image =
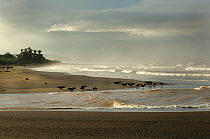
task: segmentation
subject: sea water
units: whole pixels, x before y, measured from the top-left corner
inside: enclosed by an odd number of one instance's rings
[[[190,63],[185,65],[184,64],[170,65],[155,65],[153,64],[147,65],[129,64],[131,65],[109,64],[104,65],[102,64],[62,64],[51,66],[36,68],[33,69],[36,70],[40,71],[57,72],[64,72],[77,75],[85,75],[97,77],[106,77],[132,79],[140,80],[145,81],[149,80],[154,81],[163,82],[172,84],[187,85],[195,85],[195,86],[199,85],[201,86],[210,85],[210,65],[205,64],[201,65]]]
[[[170,84],[171,85],[157,86],[150,86],[143,88],[139,88],[98,91],[70,92],[57,92],[26,94],[1,94],[0,101],[0,110],[56,110],[91,111],[118,111],[123,112],[127,111],[131,112],[150,111],[150,112],[157,111],[166,112],[183,111],[210,111],[210,66],[208,65],[183,64],[166,66],[164,65],[118,65],[110,64],[112,65],[88,64],[60,64],[45,67],[33,68],[33,70],[51,72],[64,72],[69,74],[93,76],[98,77],[111,77],[141,80],[148,81],[156,81]]]

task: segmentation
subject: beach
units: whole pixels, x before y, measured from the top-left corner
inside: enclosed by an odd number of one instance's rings
[[[2,138],[166,138],[164,139],[173,138],[193,138],[206,139],[210,137],[210,131],[209,133],[210,125],[210,112],[170,113],[132,113],[98,112],[75,112],[53,111],[0,111],[0,127],[1,125],[0,136]]]
[[[179,96],[180,93],[174,91],[170,91],[164,93],[157,89],[146,92],[142,90],[138,93],[126,92],[112,93],[104,90],[131,88],[128,86],[124,86],[113,83],[117,81],[137,83],[143,84],[143,81],[115,78],[110,78],[94,77],[78,75],[73,75],[65,73],[47,72],[36,71],[22,67],[14,67],[14,68],[7,70],[11,72],[0,72],[0,84],[1,94],[3,99],[1,103],[3,108],[0,112],[0,124],[1,128],[0,133],[0,138],[168,138],[210,138],[210,111],[184,112],[111,112],[76,110],[70,108],[66,109],[53,107],[61,104],[66,105],[73,104],[75,96],[76,105],[80,104],[84,104],[91,107],[93,105],[100,106],[99,104],[105,104],[105,98],[107,98],[106,104],[108,104],[114,100],[120,104],[125,101],[119,101],[116,95],[120,96],[121,95],[127,97],[132,94],[134,101],[136,94],[140,95],[139,99],[148,94],[159,96],[164,94],[172,96]],[[76,91],[82,91],[79,89],[81,85],[88,85],[84,92],[72,93],[66,89],[58,89],[57,86],[63,86],[70,87],[77,87]],[[50,109],[30,109],[30,107],[35,108],[44,105],[48,105]],[[90,92],[95,85],[101,92]],[[188,98],[181,95],[179,101],[187,100]],[[15,110],[10,108],[16,108],[15,102],[20,106]],[[34,93],[38,95],[20,95],[23,94],[34,94]],[[52,92],[60,92],[61,94],[55,94]],[[8,109],[4,105],[11,105]],[[201,97],[207,100],[209,97]],[[113,95],[111,101],[108,99]],[[121,104],[123,108],[126,104]],[[65,92],[70,92],[70,94],[66,94]],[[150,102],[154,102],[152,98]],[[28,107],[29,109],[23,110]]]
[[[102,139],[106,138],[133,139],[210,139],[210,19],[210,0],[90,0],[0,0],[0,125],[0,139],[58,139],[85,138]]]
[[[14,68],[7,70],[11,72],[0,72],[0,90],[2,94],[19,93],[35,93],[56,92],[64,92],[69,91],[67,88],[61,89],[56,88],[59,86],[72,87],[76,87],[76,91],[81,91],[80,87],[83,85],[87,85],[87,86],[84,91],[92,91],[93,87],[97,87],[97,90],[108,90],[117,89],[128,88],[131,86],[124,86],[113,83],[119,81],[127,83],[137,83],[144,84],[144,82],[142,81],[133,80],[117,78],[110,78],[94,77],[78,75],[73,75],[65,73],[51,72],[45,72],[35,71],[31,70],[26,67],[17,66],[15,67]],[[2,69],[1,69],[1,71],[7,71]],[[28,78],[28,80],[25,79]],[[44,84],[47,83],[47,85]]]

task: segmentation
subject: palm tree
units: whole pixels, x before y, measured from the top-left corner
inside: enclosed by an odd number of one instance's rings
[[[28,51],[31,55],[32,54],[32,50],[33,51],[29,46]]]
[[[41,54],[42,51],[40,50],[38,50],[38,54]]]
[[[37,52],[37,50],[33,50],[34,54],[38,53]]]
[[[24,52],[27,52],[27,49],[23,49]]]

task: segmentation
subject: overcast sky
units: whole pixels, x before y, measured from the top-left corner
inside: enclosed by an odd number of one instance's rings
[[[66,57],[66,61],[76,60],[82,62],[130,63],[160,63],[176,61],[178,63],[185,61],[189,62],[195,60],[202,61],[206,61],[210,60],[210,0],[0,0],[0,54],[4,53],[8,51],[12,53],[19,53],[21,48],[25,48],[29,46],[35,49],[42,49],[44,54]]]

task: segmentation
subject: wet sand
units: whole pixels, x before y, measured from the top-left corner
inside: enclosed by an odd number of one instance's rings
[[[104,112],[84,112],[40,111],[0,111],[0,137],[3,138],[73,138],[71,137],[78,138],[163,138],[167,139],[172,138],[190,138],[188,139],[196,138],[205,139],[210,138],[210,112],[198,112],[176,113],[126,113]]]
[[[67,89],[58,89],[57,86],[76,87],[76,91],[81,91],[80,88],[83,85],[87,85],[87,89],[86,87],[84,91],[92,91],[93,87],[97,87],[99,91],[100,90],[109,90],[116,89],[129,88],[129,86],[125,86],[114,84],[115,81],[119,81],[127,83],[139,83],[143,84],[144,82],[140,81],[124,79],[109,78],[93,77],[76,75],[72,75],[63,73],[47,72],[43,72],[30,70],[23,67],[14,67],[13,69],[9,69],[10,72],[0,72],[0,92],[1,94],[5,93],[9,94],[10,93],[35,93],[56,92],[61,92],[70,91]],[[29,81],[24,79],[29,78]],[[4,70],[0,69],[2,71],[7,71],[5,70]],[[46,81],[47,85],[44,85]]]

